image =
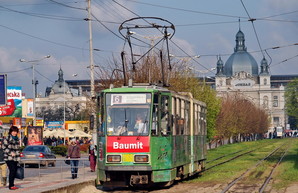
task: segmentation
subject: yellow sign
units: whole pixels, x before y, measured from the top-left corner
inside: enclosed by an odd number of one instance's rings
[[[44,120],[40,119],[37,119],[36,122],[36,126],[43,126],[44,124]]]
[[[123,157],[123,162],[134,162],[134,154],[124,154]]]

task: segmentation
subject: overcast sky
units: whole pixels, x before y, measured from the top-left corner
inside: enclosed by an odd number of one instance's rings
[[[176,56],[177,60],[184,58],[200,55],[195,61],[191,61],[191,65],[198,71],[205,71],[216,66],[217,55],[220,55],[225,63],[231,53],[232,55],[235,45],[235,36],[240,27],[245,36],[247,51],[251,53],[259,64],[264,55],[271,64],[270,68],[271,74],[298,74],[298,45],[293,45],[298,43],[298,0],[241,0],[192,0],[108,0],[92,0],[92,16],[93,48],[101,50],[94,52],[94,63],[102,68],[114,57],[119,58],[125,42],[118,30],[121,23],[128,19],[141,16],[162,18],[174,24],[176,32],[169,43],[170,53]],[[35,76],[39,82],[38,92],[44,96],[45,88],[52,85],[58,77],[58,71],[61,65],[66,80],[75,79],[90,79],[89,58],[89,40],[88,23],[84,20],[88,15],[86,10],[87,2],[83,0],[0,0],[0,73],[8,74],[8,86],[21,86],[27,97],[32,97],[32,64],[19,62],[19,59],[32,60],[38,60],[49,54],[51,58],[35,63]],[[161,33],[157,30],[142,30],[137,32],[138,38],[148,42],[150,38],[155,38],[154,43],[158,42]],[[136,53],[146,50],[146,46],[134,48]],[[254,26],[248,21],[249,17],[255,19]],[[167,23],[156,20],[156,24],[167,25]],[[214,77],[214,73],[200,74]],[[260,47],[266,51],[260,52]],[[95,76],[100,71],[96,69]],[[72,74],[79,74],[74,78]],[[174,33],[169,29],[169,33]],[[240,26],[238,21],[240,17]]]

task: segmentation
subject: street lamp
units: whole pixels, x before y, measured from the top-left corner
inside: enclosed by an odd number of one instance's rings
[[[63,81],[64,86],[63,84],[64,92],[63,92],[64,106],[64,120],[63,124],[64,130],[64,144],[65,146],[66,132],[65,124],[66,116],[66,107],[65,92],[65,78]]]
[[[37,81],[35,79],[35,66],[37,63],[38,62],[51,57],[52,56],[48,55],[40,59],[32,60],[28,60],[22,59],[18,60],[21,62],[30,63],[32,66],[32,77],[33,93],[33,122],[34,120],[33,125],[35,125],[35,114],[36,116],[35,108],[36,104],[35,103],[36,93],[36,89]]]

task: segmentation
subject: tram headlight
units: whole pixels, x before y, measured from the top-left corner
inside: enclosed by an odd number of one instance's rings
[[[119,155],[107,155],[107,162],[121,162],[121,156]]]
[[[149,156],[147,155],[135,155],[134,158],[134,162],[139,163],[148,163],[149,161]]]

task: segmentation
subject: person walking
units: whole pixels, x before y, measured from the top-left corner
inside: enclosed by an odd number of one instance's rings
[[[70,141],[70,145],[68,147],[67,155],[68,159],[70,159],[71,170],[72,178],[73,179],[77,178],[78,172],[78,168],[79,160],[74,160],[72,159],[76,159],[80,158],[80,148],[75,139],[73,139]]]
[[[2,183],[1,184],[2,186],[6,186],[7,182],[7,166],[4,160],[4,151],[2,147],[2,138],[0,141],[0,165],[1,175],[1,179]]]
[[[17,169],[17,165],[20,160],[20,144],[19,139],[17,135],[19,131],[19,129],[15,126],[11,126],[9,130],[9,136],[3,140],[4,160],[6,163],[8,167],[9,171],[9,189],[11,190],[15,190],[19,188],[15,186],[14,183],[15,178]]]
[[[89,157],[91,172],[94,172],[95,171],[96,163],[96,159],[97,149],[96,144],[95,146],[93,140],[90,140],[90,145],[88,149],[89,151]]]

